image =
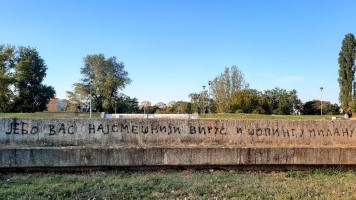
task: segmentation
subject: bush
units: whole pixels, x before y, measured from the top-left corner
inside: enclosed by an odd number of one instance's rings
[[[244,113],[242,109],[238,109],[234,112],[237,113]]]

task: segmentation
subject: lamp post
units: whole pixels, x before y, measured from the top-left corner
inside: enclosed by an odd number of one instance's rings
[[[92,94],[91,89],[91,81],[89,84],[90,89],[90,93],[89,106],[90,114],[90,118],[92,118],[92,96],[91,92]]]
[[[205,114],[205,94],[204,96],[205,90],[205,85],[201,86],[203,87],[203,91],[202,95],[203,99],[203,114]]]
[[[211,81],[208,81],[209,88],[208,89],[208,109],[209,115],[211,113],[210,102],[210,93]]]
[[[322,116],[322,93],[323,87],[320,87],[321,93],[321,101],[320,99],[321,107],[321,112],[320,110]]]

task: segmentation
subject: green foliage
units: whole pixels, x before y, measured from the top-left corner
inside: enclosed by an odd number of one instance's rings
[[[14,79],[12,75],[11,71],[14,67],[14,55],[15,47],[10,46],[0,45],[0,103],[0,112],[7,112],[11,111],[11,107],[10,102],[13,97],[13,92],[10,88],[11,84],[15,83],[14,82]]]
[[[193,104],[189,102],[179,101],[174,104],[169,106],[167,106],[164,108],[157,108],[155,113],[160,114],[189,114],[193,113],[192,105]]]
[[[65,92],[67,93],[68,100],[61,100],[63,101],[67,104],[66,111],[76,111],[78,106],[83,107],[84,105],[88,107],[90,103],[90,97],[89,92],[90,90],[88,86],[82,83],[76,83],[72,85],[74,86],[74,87],[73,91],[69,91]]]
[[[137,113],[139,112],[138,107],[138,102],[137,98],[132,98],[126,95],[122,94],[120,94],[116,99],[115,108],[117,113]]]
[[[187,113],[207,113],[209,108],[210,103],[209,100],[208,95],[208,91],[204,90],[199,93],[193,93],[189,94],[189,96],[191,99],[191,106]]]
[[[335,115],[281,115],[261,114],[256,114],[236,113],[212,113],[210,114],[204,114],[200,115],[200,118],[205,118],[226,119],[234,119],[255,120],[269,120],[273,119],[284,120],[329,120],[333,117],[335,117]],[[342,119],[345,117],[340,115],[336,118]]]
[[[1,102],[0,112],[36,112],[45,110],[49,99],[55,96],[55,91],[53,87],[42,84],[46,74],[47,67],[42,59],[36,49],[28,47],[17,47],[5,46],[1,45],[0,48],[0,97]]]
[[[18,54],[16,57],[15,74],[14,72],[15,82],[15,90],[17,94],[14,98],[15,111],[20,112],[36,112],[45,110],[49,99],[55,97],[55,92],[53,87],[44,85],[41,83],[46,75],[47,66],[45,64],[43,59],[39,55],[36,49],[21,47],[18,50]]]
[[[338,80],[340,89],[339,98],[340,103],[341,101],[341,106],[344,110],[349,109],[349,104],[353,99],[355,95],[355,88],[353,88],[354,77],[355,73],[355,58],[356,44],[356,40],[353,34],[350,33],[346,35],[342,42],[342,46],[340,51],[338,60],[339,66],[339,76]]]
[[[211,89],[212,95],[216,104],[217,110],[217,112],[222,112],[224,113],[231,112],[232,102],[232,95],[236,92],[248,88],[248,84],[245,82],[243,73],[236,66],[232,66],[230,69],[226,67],[224,73],[221,74],[216,77],[211,83]]]
[[[309,115],[313,115],[320,114],[320,101],[318,100],[312,100],[314,101],[309,101],[304,104],[303,107],[303,114]]]
[[[92,109],[101,112],[103,111],[108,112],[114,112],[115,106],[115,101],[117,104],[120,100],[118,92],[126,86],[126,85],[131,83],[131,81],[128,77],[128,73],[124,69],[124,64],[117,61],[116,57],[105,58],[104,54],[96,54],[92,55],[88,55],[83,59],[84,65],[81,69],[81,74],[83,75],[82,82],[74,84],[74,92],[67,92],[69,98],[71,102],[75,102],[79,104],[86,102],[88,98],[92,97]]]
[[[354,99],[350,102],[349,103],[349,110],[353,111],[351,112],[356,112],[356,98]]]
[[[268,104],[268,109],[271,113],[269,114],[291,114],[292,112],[293,104],[297,105],[301,104],[301,102],[297,95],[297,91],[295,90],[287,91],[287,90],[276,87],[275,89],[269,90],[264,91],[264,95],[265,99],[264,100],[266,104],[267,106]]]
[[[264,114],[265,112],[263,105],[260,105],[262,94],[256,90],[250,89],[245,89],[240,91],[236,91],[232,96],[232,112],[234,113],[238,113],[241,111],[244,113],[255,113]]]
[[[187,114],[191,114],[193,113],[192,111],[192,107],[190,102],[178,101],[176,105],[176,111],[175,113],[179,114],[183,114],[183,113]]]
[[[192,111],[198,113],[200,113],[202,109],[201,109],[199,105],[200,105],[200,94],[196,93],[190,93],[189,96],[190,100],[191,98]]]
[[[205,90],[199,93],[191,93],[189,96],[191,99],[192,108],[193,112],[203,113],[204,108],[210,108],[212,113],[218,112],[221,113],[244,113],[267,114],[289,114],[293,113],[293,109],[300,109],[302,104],[297,95],[297,90],[292,90],[288,91],[277,87],[271,90],[267,90],[262,93],[254,89],[247,89],[248,85],[244,82],[242,74],[234,65],[231,70],[232,72],[230,77],[230,71],[227,67],[224,74],[222,74],[212,81],[212,92],[214,99],[205,98],[209,95]]]
[[[309,101],[304,104],[303,105],[303,114],[310,115],[320,115],[321,113],[321,105],[320,100],[311,100],[313,101]],[[323,101],[322,104],[323,114],[338,114],[339,112],[340,107],[336,104],[332,104],[329,102]]]

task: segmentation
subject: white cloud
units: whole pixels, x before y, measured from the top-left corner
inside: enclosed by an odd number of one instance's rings
[[[300,82],[304,80],[304,77],[298,76],[285,76],[287,77],[282,77],[277,79],[277,82],[282,83],[291,83]]]

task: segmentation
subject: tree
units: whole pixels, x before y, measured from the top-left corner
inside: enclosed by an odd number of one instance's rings
[[[116,105],[115,110],[116,108],[117,113],[137,113],[139,112],[138,103],[138,99],[136,98],[132,98],[126,95],[122,94],[121,94],[117,97],[116,102],[117,100]]]
[[[306,102],[303,106],[303,113],[307,115],[320,115],[321,111],[321,104],[320,100],[314,100]],[[339,112],[340,107],[336,104],[331,104],[330,102],[324,101],[323,100],[322,105],[323,113],[328,114],[338,114]]]
[[[128,73],[124,69],[124,64],[117,61],[116,57],[105,58],[104,54],[95,54],[93,55],[88,55],[83,59],[84,67],[81,68],[81,73],[83,76],[81,86],[83,91],[84,91],[83,95],[89,96],[89,91],[91,91],[92,101],[92,105],[97,111],[102,112],[100,111],[112,112],[114,111],[115,101],[117,101],[118,95],[118,91],[124,88],[126,85],[131,83],[131,81],[128,77]]]
[[[355,71],[355,56],[356,44],[356,40],[353,34],[349,33],[345,37],[342,42],[342,46],[340,51],[338,60],[339,66],[339,76],[338,80],[340,89],[339,96],[339,100],[341,104],[341,107],[345,110],[349,108],[349,104],[354,98],[356,94],[355,93],[355,87],[353,92],[353,86]]]
[[[83,84],[84,83],[75,83],[74,85],[73,83],[74,89],[73,91],[66,91],[68,99],[67,106],[67,110],[74,111],[76,111],[78,106],[82,107],[85,103],[88,107],[90,99],[89,92],[90,91],[88,86]]]
[[[22,112],[36,112],[45,110],[49,99],[55,97],[55,91],[53,87],[44,85],[42,83],[46,75],[47,66],[45,64],[43,59],[39,55],[36,49],[28,47],[19,47],[18,51],[18,55],[16,57],[15,74],[14,72],[15,82],[15,91],[17,94],[14,99],[14,105],[16,105],[13,111]]]
[[[261,93],[256,90],[252,89],[245,89],[243,90],[234,92],[232,98],[232,112],[254,113],[265,113],[265,112],[260,104],[260,99],[262,95]]]
[[[200,94],[196,93],[191,93],[190,92],[189,97],[191,100],[191,108],[193,113],[200,113],[202,109],[201,110],[200,103]]]
[[[0,48],[0,99],[1,101],[0,112],[33,112],[45,110],[49,99],[55,96],[55,91],[53,87],[42,84],[46,74],[47,67],[42,59],[36,49],[28,47],[15,47],[2,45]]]
[[[269,90],[264,91],[264,97],[272,114],[290,114],[292,110],[293,106],[293,104],[296,105],[301,104],[301,102],[297,95],[297,91],[295,90],[287,91],[287,90],[276,87],[275,89]]]
[[[219,75],[212,81],[211,86],[212,95],[216,104],[218,113],[219,112],[224,112],[226,113],[231,112],[232,100],[232,94],[237,91],[240,91],[244,89],[248,88],[248,84],[245,82],[243,73],[236,66],[232,66],[230,69],[226,67],[223,73]]]
[[[10,102],[13,97],[13,93],[10,88],[11,84],[13,84],[14,80],[10,71],[10,70],[14,68],[14,55],[15,47],[10,46],[0,45],[0,103],[0,112],[9,112],[11,108],[11,102]]]
[[[191,98],[191,104],[188,108],[188,104],[187,107],[188,111],[200,113],[206,113],[208,110],[209,103],[208,94],[207,90],[204,90],[199,93],[193,93],[189,94],[189,98]]]

